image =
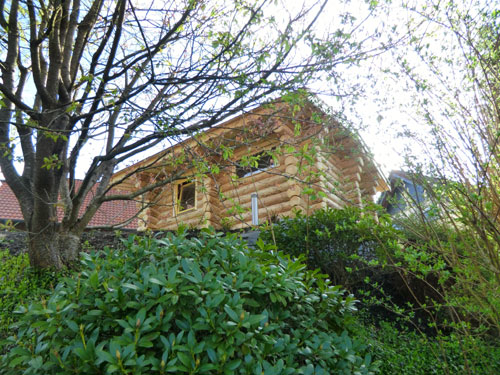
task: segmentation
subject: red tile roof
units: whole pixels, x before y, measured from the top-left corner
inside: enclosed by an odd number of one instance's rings
[[[138,210],[134,201],[112,201],[104,202],[91,220],[88,226],[90,228],[104,226],[118,225],[135,216]],[[17,200],[13,192],[8,185],[4,181],[0,181],[0,220],[5,220],[9,219],[15,221],[22,221],[24,220]],[[96,184],[86,197],[80,211],[81,215],[90,202],[97,186]],[[137,218],[136,218],[121,228],[130,229],[137,229]],[[119,194],[120,192],[112,189],[108,194]],[[62,217],[62,210],[58,210],[58,215],[59,221]],[[81,185],[81,180],[76,181],[77,188]]]

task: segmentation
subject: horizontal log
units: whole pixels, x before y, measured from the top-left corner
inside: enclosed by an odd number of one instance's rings
[[[211,214],[210,221],[214,223],[220,223],[222,219],[224,216],[220,215],[222,214],[222,211],[212,211]]]
[[[288,187],[286,190],[286,192],[289,198],[300,196],[302,191],[303,190],[299,184],[291,180],[289,181],[288,182]]]
[[[285,202],[291,200],[286,192],[282,192],[280,193],[276,193],[265,196],[260,195],[258,199],[258,203],[260,207],[260,205],[267,206],[275,204],[281,202]],[[251,196],[244,196],[239,199],[235,199],[236,204],[246,207],[251,208]],[[232,204],[232,201],[228,201],[229,204]]]
[[[335,201],[339,204],[344,205],[345,203],[343,199],[345,196],[345,191],[339,187],[335,186],[334,186],[328,181],[323,181],[323,184],[325,189],[323,190],[327,196],[331,199]]]
[[[365,190],[369,190],[372,189],[376,190],[377,182],[378,181],[373,178],[371,178],[367,176],[362,176],[362,179],[360,183],[360,188]]]
[[[148,199],[148,203],[153,207],[173,206],[173,200],[171,197],[167,196],[166,196],[161,199],[149,200]]]
[[[148,227],[157,227],[159,222],[161,222],[162,221],[155,217],[149,217],[147,223],[148,223]]]
[[[362,173],[362,169],[359,165],[355,165],[347,168],[343,168],[342,171],[342,175],[346,178],[355,174],[361,175]],[[359,180],[361,179],[360,175],[359,177],[358,176]]]
[[[251,184],[257,184],[262,181],[275,178],[282,178],[286,179],[284,172],[277,167],[258,173],[254,174],[254,175],[229,181],[220,185],[220,191],[224,192],[231,188]]]
[[[309,209],[311,213],[317,210],[322,209],[326,207],[326,202],[322,201],[321,202],[315,203],[313,203],[309,205]]]
[[[231,192],[227,192],[225,196],[229,199],[237,199],[241,201],[250,201],[252,194],[257,193],[260,199],[272,195],[282,193],[287,195],[286,182],[278,185],[276,184],[263,186],[260,188],[252,186],[249,186],[243,189],[236,189]]]
[[[374,186],[368,187],[370,188],[362,187],[360,185],[360,191],[361,189],[362,196],[367,196],[371,197],[375,195],[376,193],[376,187]]]
[[[345,207],[345,203],[343,204],[339,204],[339,202],[333,200],[328,197],[324,198],[324,200],[325,204],[326,203],[328,207],[335,209],[341,209]]]
[[[266,216],[272,214],[282,214],[284,210],[289,210],[291,206],[289,201],[284,201],[269,205],[265,205],[259,206],[258,213],[260,217]],[[246,211],[240,214],[227,214],[224,216],[231,217],[243,217],[251,220],[251,210],[248,208]]]
[[[210,209],[210,211],[217,211],[221,209],[222,207],[222,202],[220,198],[218,197],[216,198],[211,198],[208,202]]]
[[[333,164],[330,162],[328,161],[324,164],[326,165],[326,169],[323,170],[327,176],[334,179],[339,180],[342,178],[342,174],[341,171],[338,170],[338,168],[334,168]]]
[[[148,219],[148,216],[146,212],[144,211],[138,215],[139,222],[142,222],[147,223]]]
[[[155,227],[161,229],[171,228],[173,226],[177,227],[178,225],[182,223],[186,225],[192,225],[197,226],[207,220],[207,216],[205,212],[197,212],[197,215],[185,215],[181,214],[174,217],[171,217],[155,222]]]
[[[325,192],[326,196],[327,197],[321,198],[326,200],[327,199],[330,201],[334,202],[336,206],[344,207],[347,203],[343,194],[341,197],[335,194]]]
[[[224,196],[228,198],[232,198],[249,194],[255,192],[259,193],[261,191],[266,188],[272,187],[276,190],[276,186],[282,186],[281,190],[285,190],[285,185],[287,181],[286,177],[279,175],[270,175],[268,174],[266,179],[261,179],[258,181],[246,181],[237,185],[228,184],[221,187],[221,190]]]
[[[295,196],[290,199],[290,203],[291,207],[302,208],[305,206],[305,203],[303,199],[299,196]]]
[[[295,165],[297,164],[299,159],[296,156],[292,155],[285,155],[283,158],[283,164],[286,166]]]
[[[289,165],[287,165],[285,169],[285,173],[290,176],[293,176],[297,174],[298,173],[298,169],[297,165],[291,164]]]
[[[340,167],[341,162],[340,161],[335,155],[332,155],[326,159],[329,165],[329,168],[331,171],[339,176],[342,174],[342,170]]]
[[[274,216],[292,216],[291,206],[288,204],[277,204],[263,209],[259,209],[259,222],[260,224],[271,219]],[[233,225],[232,229],[238,229],[250,227],[252,222],[251,212],[248,212],[241,215],[233,216],[236,223]]]

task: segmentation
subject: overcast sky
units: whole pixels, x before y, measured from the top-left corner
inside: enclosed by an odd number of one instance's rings
[[[346,85],[357,84],[364,88],[365,92],[357,101],[351,102],[350,98],[339,101],[334,96],[321,96],[323,100],[337,110],[342,110],[347,118],[352,121],[354,125],[359,131],[366,144],[373,153],[376,161],[386,173],[393,169],[402,168],[403,162],[402,150],[409,145],[397,138],[398,124],[405,124],[412,128],[419,128],[418,119],[413,118],[411,114],[403,109],[412,100],[405,90],[405,85],[378,71],[393,64],[393,56],[389,51],[377,58],[362,62],[359,68],[344,69],[343,74]],[[406,25],[408,14],[396,5],[391,5],[391,12],[380,12],[377,17],[368,17],[366,2],[362,0],[356,0],[348,2],[332,0],[317,25],[318,33],[325,33],[335,29],[339,21],[337,15],[343,11],[348,11],[355,15],[359,21],[364,20],[359,30],[359,37],[369,37],[376,29],[380,36],[364,43],[378,43],[382,40],[386,40],[392,31],[392,25]],[[97,142],[93,142],[90,152],[86,153],[82,165],[88,164],[93,156],[100,153],[101,145]],[[312,89],[316,91],[327,91],[329,83],[325,82],[325,86]],[[398,48],[406,48],[403,42]],[[141,158],[147,155],[138,155],[137,159]],[[150,151],[157,152],[158,148]],[[85,167],[78,170],[84,171]]]

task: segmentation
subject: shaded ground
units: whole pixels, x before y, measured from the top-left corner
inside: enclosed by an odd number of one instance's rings
[[[98,249],[103,248],[106,246],[113,248],[119,248],[121,244],[120,238],[125,237],[125,238],[130,234],[136,232],[125,231],[121,232],[119,237],[115,231],[92,230],[84,233],[82,239],[83,248],[93,248]],[[9,249],[11,255],[17,255],[23,252],[27,251],[27,232],[19,231],[0,232],[0,249],[5,248]]]
[[[121,231],[121,232],[101,230],[91,230],[84,233],[82,237],[82,244],[83,250],[91,248],[98,249],[102,249],[107,246],[111,248],[121,248],[121,238],[126,238],[131,234],[137,234],[141,235],[145,232],[127,231]],[[27,251],[27,234],[23,231],[0,231],[0,249],[9,249],[12,256],[17,255],[23,252]],[[252,245],[255,243],[258,237],[259,233],[258,231],[250,231],[242,234],[242,238]],[[197,235],[199,231],[193,231],[193,233],[189,233],[188,238]],[[155,235],[161,236],[163,234],[159,233]]]

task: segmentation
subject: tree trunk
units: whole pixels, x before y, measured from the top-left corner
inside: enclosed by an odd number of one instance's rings
[[[62,269],[66,267],[72,267],[77,260],[81,244],[81,234],[69,232],[57,232],[53,230],[47,230],[42,233],[29,233],[29,245],[28,250],[31,266],[38,268],[49,268]]]

